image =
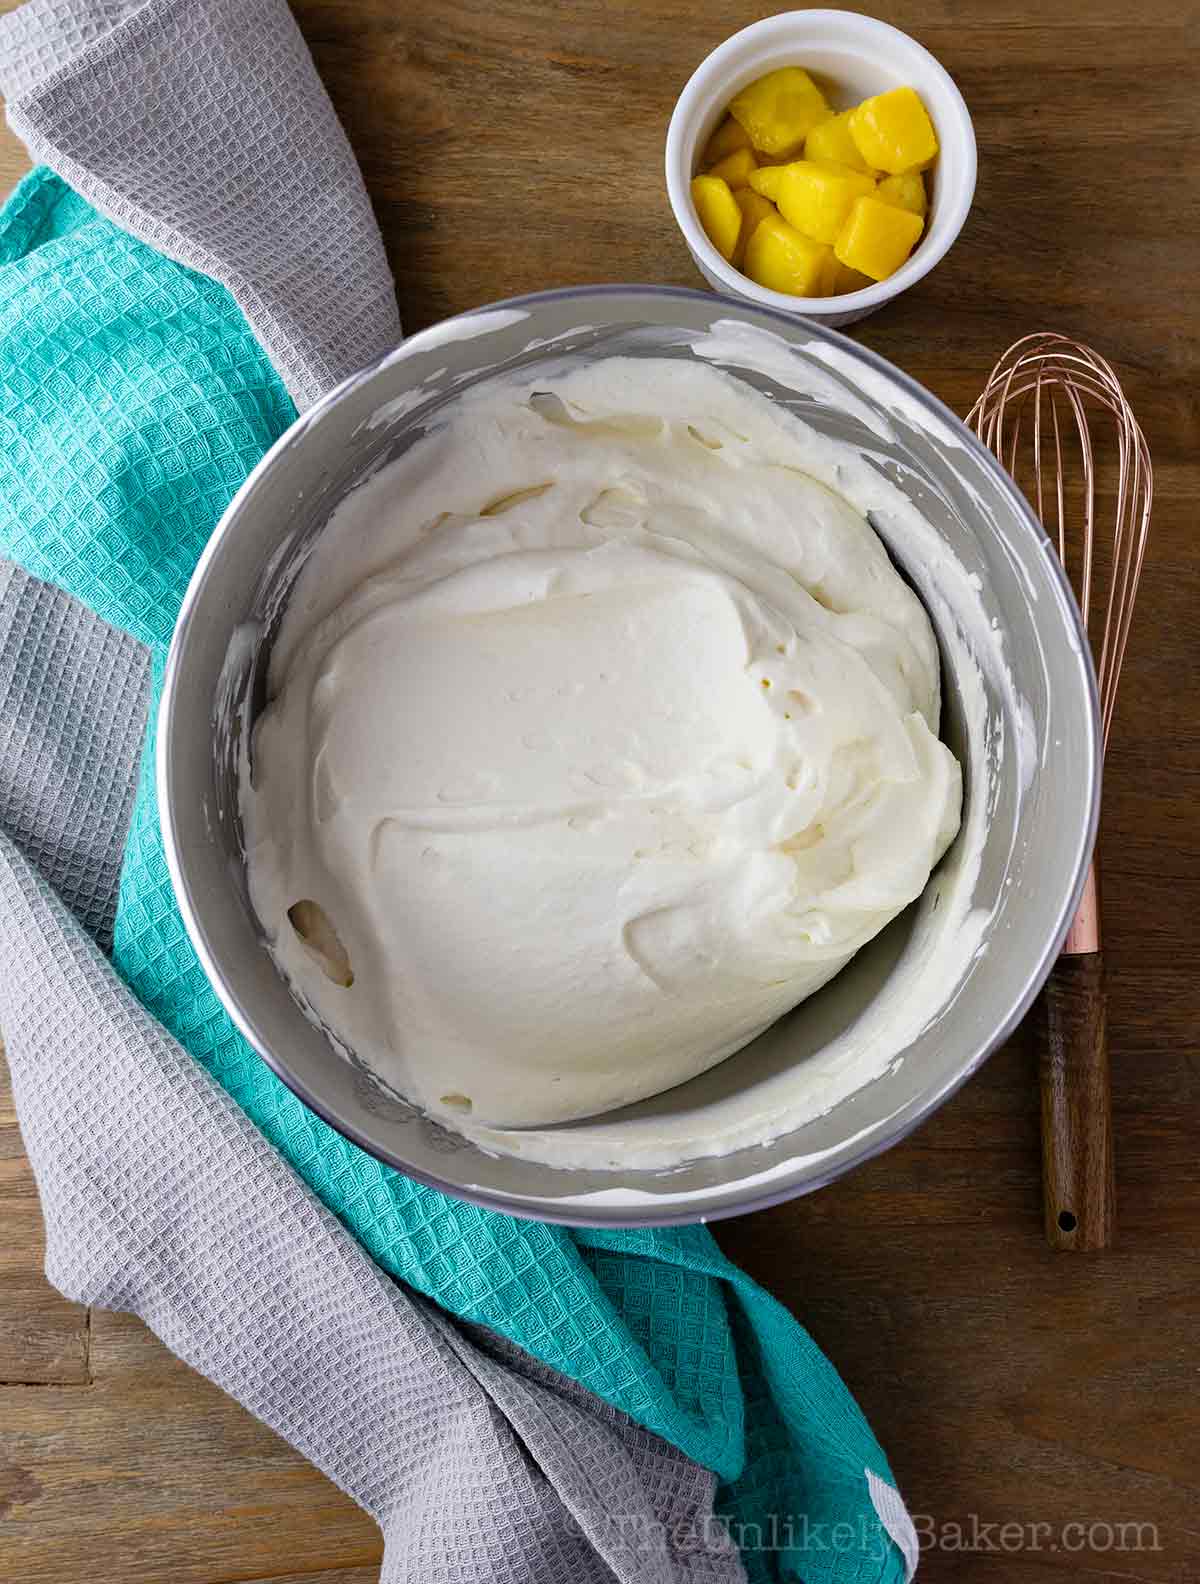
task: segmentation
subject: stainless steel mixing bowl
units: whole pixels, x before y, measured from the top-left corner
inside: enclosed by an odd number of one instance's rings
[[[159,797],[167,853],[183,918],[208,974],[240,1029],[285,1082],[333,1126],[384,1161],[451,1194],[514,1213],[579,1224],[661,1224],[728,1216],[814,1189],[904,1136],[954,1091],[1017,1024],[1049,970],[1077,901],[1097,823],[1099,755],[1094,678],[1076,607],[1042,531],[1008,477],[951,413],[907,377],[839,334],[707,294],[644,286],[546,292],[436,326],[337,388],[286,433],[247,480],[214,533],[186,595],[170,655],[159,722]],[[1010,746],[996,773],[966,736],[963,687],[943,629],[944,735],[964,762],[967,802],[986,797],[991,811],[972,901],[987,917],[979,948],[883,1076],[777,1140],[663,1172],[568,1170],[486,1152],[433,1124],[334,1051],[293,1000],[264,946],[247,897],[236,797],[237,759],[262,698],[264,663],[276,621],[307,547],[344,493],[406,447],[439,407],[465,387],[498,371],[608,355],[691,357],[690,339],[729,319],[781,337],[812,370],[813,398],[757,368],[731,370],[835,437],[855,441],[915,500],[978,585],[985,612],[1002,636],[1014,692],[986,683],[989,741]],[[865,1015],[913,946],[916,905],[881,934],[823,991],[717,1069],[629,1111],[718,1111],[732,1094],[802,1071],[824,1045]],[[891,541],[892,556],[920,591],[929,575],[905,543]],[[838,390],[858,405],[856,417],[830,395]]]

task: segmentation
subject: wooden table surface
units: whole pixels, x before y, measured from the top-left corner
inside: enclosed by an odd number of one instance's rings
[[[1200,1050],[1199,686],[1200,586],[1200,320],[1195,291],[1200,209],[1196,16],[1179,0],[900,1],[877,10],[931,47],[958,80],[975,120],[981,161],[975,206],[959,244],[920,286],[853,332],[963,412],[996,354],[1020,332],[1051,326],[1088,338],[1119,365],[1153,448],[1157,488],[1153,537],[1107,773],[1102,833],[1121,1245],[1100,1258],[1050,1254],[1039,1233],[1037,1096],[1027,1040],[1018,1037],[912,1139],[821,1194],[716,1228],[722,1245],[789,1304],[836,1363],[877,1429],[930,1545],[921,1577],[963,1584],[1200,1580],[1200,1413],[1196,1342],[1200,1319]],[[745,0],[494,0],[298,0],[297,15],[362,164],[396,273],[406,328],[527,289],[598,280],[700,284],[667,208],[661,144],[674,97],[707,50],[760,13]],[[223,1584],[251,1580],[369,1584],[381,1553],[374,1525],[292,1451],[167,1353],[135,1320],[67,1305],[43,1282],[39,1210],[10,1104],[0,1107],[0,1576],[30,1584]],[[0,192],[27,164],[16,140],[0,134]]]

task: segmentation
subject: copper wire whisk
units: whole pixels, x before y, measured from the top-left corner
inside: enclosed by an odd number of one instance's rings
[[[1073,581],[1097,670],[1103,748],[1107,746],[1150,527],[1153,487],[1151,458],[1145,437],[1110,363],[1090,348],[1058,334],[1043,332],[1017,340],[997,362],[967,419],[1029,497]],[[1111,1102],[1097,884],[1093,863],[1076,917],[1043,993],[1040,1020],[1044,1206],[1047,1238],[1056,1248],[1105,1248],[1112,1242],[1114,1211]],[[1107,459],[1104,438],[1110,437],[1116,461],[1114,509],[1101,526],[1097,508],[1099,463]],[[1098,543],[1108,528],[1107,594],[1095,598]]]
[[[1116,511],[1112,543],[1113,562],[1100,647],[1096,660],[1104,744],[1106,748],[1149,531],[1153,488],[1151,457],[1145,437],[1111,365],[1091,348],[1054,333],[1038,333],[1019,340],[997,362],[967,421],[1023,487],[1020,445],[1026,408],[1032,406],[1028,433],[1032,491],[1027,494],[1067,566],[1069,529],[1065,486],[1068,468],[1063,449],[1063,410],[1068,411],[1079,446],[1083,495],[1081,576],[1076,590],[1085,626],[1095,654],[1091,608],[1096,519],[1096,460],[1086,404],[1092,403],[1109,412],[1114,422],[1117,457]],[[1048,412],[1053,455],[1047,463],[1044,428]],[[1050,492],[1056,521],[1048,521],[1045,501]],[[1052,492],[1045,489],[1049,472],[1053,482]]]

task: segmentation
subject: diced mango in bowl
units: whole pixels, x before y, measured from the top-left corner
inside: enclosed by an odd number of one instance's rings
[[[728,185],[722,178],[710,175],[698,175],[691,183],[692,196],[702,225],[713,244],[727,261],[732,259],[739,240],[742,223],[742,214]]]
[[[760,167],[749,175],[748,184],[753,190],[773,203],[777,203],[781,189],[783,176],[786,165],[767,165]]]
[[[752,151],[746,147],[735,151],[710,167],[707,174],[725,180],[732,190],[748,185],[750,174],[758,168]]]
[[[848,125],[851,137],[863,158],[873,167],[891,174],[898,174],[908,170],[923,170],[938,153],[938,143],[931,121],[919,96],[912,87],[901,87],[865,100],[851,112]]]
[[[907,257],[921,232],[923,224],[920,216],[872,197],[860,197],[855,203],[836,240],[834,250],[838,259],[846,266],[857,270],[876,281],[887,279]]]
[[[881,201],[923,216],[927,209],[927,196],[922,172],[909,171],[904,173],[886,177],[878,182],[874,195]]]
[[[742,89],[730,103],[729,112],[709,137],[691,188],[697,214],[710,240],[726,261],[765,288],[800,297],[837,297],[887,278],[907,260],[923,231],[929,202],[924,174],[939,153],[936,132],[919,96],[911,87],[892,89],[839,112],[831,108],[820,86],[799,66],[775,70]]]
[[[837,114],[830,114],[810,130],[805,139],[804,156],[807,160],[840,164],[853,170],[872,175],[877,174],[863,158],[849,130],[850,110]]]
[[[876,284],[872,278],[836,260],[836,253],[835,260],[837,267],[833,288],[830,295],[841,295],[855,292]]]
[[[744,269],[744,259],[747,242],[761,221],[777,213],[773,204],[748,186],[734,191],[733,195],[741,211],[742,222],[738,245],[731,261],[736,269]]]
[[[809,131],[829,114],[829,107],[821,91],[803,68],[789,67],[768,74],[743,89],[729,104],[729,113],[746,131],[754,147],[767,154],[790,155],[800,150]]]
[[[745,271],[753,279],[773,290],[801,296],[816,296],[829,277],[832,249],[827,245],[815,242],[778,215],[761,220],[746,244]]]
[[[831,244],[835,242],[857,199],[874,194],[875,184],[871,177],[842,166],[802,160],[782,168],[777,203],[780,212],[787,221],[806,235],[820,242]]]
[[[702,157],[702,165],[707,170],[731,154],[741,149],[750,149],[752,145],[749,135],[731,116],[727,116],[710,138]]]

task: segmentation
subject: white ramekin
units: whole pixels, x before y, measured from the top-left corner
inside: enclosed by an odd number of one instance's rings
[[[700,272],[716,289],[760,305],[837,327],[865,317],[927,274],[946,253],[962,229],[972,201],[976,177],[976,146],[971,118],[959,90],[941,64],[916,41],[887,23],[854,12],[822,9],[794,11],[771,16],[736,33],[712,52],[692,75],[677,102],[669,126],[666,145],[666,182],[673,213]],[[744,87],[766,73],[788,64],[809,70],[835,108],[844,109],[870,95],[907,84],[918,91],[936,128],[941,151],[931,173],[930,211],[926,230],[910,259],[892,277],[860,291],[832,298],[799,298],[760,287],[726,262],[704,233],[691,200],[690,186],[701,152],[732,98]]]

